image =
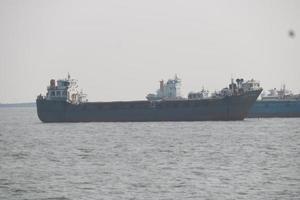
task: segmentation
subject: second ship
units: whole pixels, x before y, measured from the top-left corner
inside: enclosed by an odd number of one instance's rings
[[[233,78],[228,87],[224,88],[209,97],[207,91],[203,90],[197,93],[190,93],[187,98],[183,98],[180,93],[181,80],[176,75],[174,79],[169,79],[165,84],[162,80],[156,94],[150,94],[146,96],[147,100],[139,101],[124,101],[102,102],[87,102],[83,93],[78,91],[77,81],[69,76],[66,79],[50,80],[50,86],[47,87],[47,92],[46,96],[39,95],[36,101],[38,118],[43,122],[134,122],[157,121],[191,121],[222,120],[226,121],[231,120],[243,120],[247,115],[249,110],[260,94],[262,90],[258,82],[253,80],[245,81],[242,79],[238,79],[234,83]]]
[[[261,94],[261,99],[256,101],[256,102],[252,107],[249,112],[248,115],[249,118],[272,118],[277,117],[275,118],[282,117],[300,117],[300,94],[294,94],[289,90],[286,89],[285,84],[281,89],[277,90],[276,88],[272,89],[267,92],[263,92],[262,96]]]

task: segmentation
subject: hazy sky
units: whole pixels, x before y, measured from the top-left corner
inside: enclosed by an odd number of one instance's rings
[[[65,78],[68,72],[79,81],[79,85],[88,95],[89,101],[124,100],[144,99],[147,93],[153,92],[158,88],[160,79],[168,79],[176,73],[182,80],[182,91],[185,96],[190,91],[198,91],[204,86],[211,91],[225,87],[232,76],[259,79],[262,86],[267,89],[280,86],[284,83],[295,92],[300,92],[300,0],[205,0],[147,0],[121,0],[91,1],[87,0],[77,1],[50,0],[46,1],[0,0],[0,102],[33,102],[38,94],[45,92],[51,78]],[[294,38],[289,37],[289,29],[296,33]]]

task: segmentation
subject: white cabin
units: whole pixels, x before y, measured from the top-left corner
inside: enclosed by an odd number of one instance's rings
[[[181,94],[181,79],[178,78],[176,74],[174,78],[175,79],[169,79],[166,84],[162,79],[160,82],[160,87],[157,91],[156,94],[149,94],[145,97],[149,100],[173,100],[182,99]]]
[[[68,78],[64,79],[60,79],[56,81],[53,79],[50,80],[50,84],[47,88],[47,93],[45,98],[48,100],[59,101],[66,101],[72,103],[79,103],[87,101],[86,99],[86,95],[82,93],[83,92],[78,90],[77,80],[69,78],[71,77],[68,74]]]
[[[295,100],[299,99],[299,95],[294,95],[291,90],[287,90],[285,85],[284,84],[280,90],[277,90],[276,88],[269,90],[267,91],[269,92],[264,92],[261,96],[262,100],[264,101],[281,100]]]

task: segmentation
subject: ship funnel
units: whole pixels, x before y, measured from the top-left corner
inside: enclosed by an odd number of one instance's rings
[[[160,82],[160,91],[163,91],[164,85],[164,81],[162,79]]]
[[[56,80],[52,79],[50,81],[50,86],[51,88],[55,87],[55,81]]]

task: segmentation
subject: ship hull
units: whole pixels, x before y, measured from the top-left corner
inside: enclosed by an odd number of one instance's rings
[[[261,101],[256,101],[252,108],[250,110],[248,114],[249,119],[250,118],[261,118],[290,117],[300,117],[300,100],[285,100],[263,101],[259,100]]]
[[[37,111],[39,119],[44,122],[134,122],[157,121],[217,121],[221,120],[225,121],[232,120],[243,120],[247,115],[248,111],[256,100],[261,91],[262,90],[248,92],[242,95],[226,97],[221,99],[184,100],[151,102],[149,101],[138,101],[116,102],[89,102],[77,104],[71,104],[67,102],[59,101],[51,101],[44,99],[37,99]]]

